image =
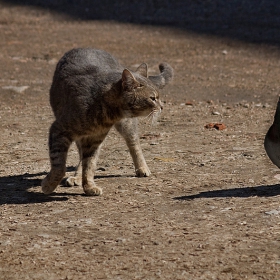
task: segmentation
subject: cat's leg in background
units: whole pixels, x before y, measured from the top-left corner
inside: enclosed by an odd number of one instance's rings
[[[49,152],[51,167],[49,174],[43,179],[42,184],[42,190],[45,194],[49,194],[53,192],[64,176],[66,171],[66,163],[67,153],[71,143],[73,142],[70,136],[66,134],[56,121],[54,122],[50,128],[49,137]]]
[[[81,186],[82,184],[82,151],[81,144],[79,140],[77,140],[76,143],[77,149],[78,147],[79,155],[79,163],[76,168],[74,176],[71,176],[67,178],[66,182],[66,186],[72,187],[73,186]]]
[[[119,122],[115,124],[115,126],[117,130],[124,138],[128,147],[134,163],[135,168],[136,176],[141,177],[145,177],[150,175],[151,173],[147,165],[141,149],[138,131],[138,119],[136,118],[126,118],[128,119],[124,119]]]
[[[85,137],[80,140],[81,147],[82,161],[82,184],[85,194],[90,196],[94,196],[101,195],[102,193],[102,189],[96,186],[94,182],[94,174],[96,167],[101,145],[107,134],[106,132],[106,134],[98,137]]]

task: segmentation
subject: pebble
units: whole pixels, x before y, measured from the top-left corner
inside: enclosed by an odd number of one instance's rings
[[[126,241],[126,239],[124,238],[117,238],[116,241],[118,243],[125,243]]]
[[[214,128],[218,130],[222,130],[226,129],[226,125],[222,123],[209,123],[204,126],[204,127],[208,129]]]
[[[275,209],[270,211],[265,212],[266,215],[279,215],[280,211]]]
[[[194,105],[192,101],[188,101],[184,104],[188,106],[193,106]]]
[[[217,111],[213,111],[212,114],[213,115],[221,115],[221,113]]]
[[[59,60],[52,58],[54,59],[51,59],[47,62],[51,65],[55,65],[58,61]]]
[[[16,93],[23,93],[25,90],[29,88],[29,86],[3,86],[2,89],[6,90],[10,90]]]
[[[107,170],[103,167],[100,167],[96,170],[99,171],[105,171]]]

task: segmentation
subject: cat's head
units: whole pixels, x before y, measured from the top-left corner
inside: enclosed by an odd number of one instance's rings
[[[160,63],[159,68],[161,73],[156,76],[148,76],[148,69],[147,64],[144,63],[139,66],[135,72],[132,72],[127,69],[124,69],[122,75],[122,90],[124,110],[127,117],[132,117],[149,116],[153,117],[158,115],[162,109],[162,104],[160,100],[159,94],[159,90],[161,89],[171,81],[173,76],[173,69],[169,64],[165,63]]]

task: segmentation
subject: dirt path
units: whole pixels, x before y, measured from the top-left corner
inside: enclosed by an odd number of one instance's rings
[[[274,176],[280,173],[269,161],[263,149],[264,135],[271,123],[279,90],[280,66],[278,49],[272,46],[256,45],[214,37],[198,35],[169,28],[102,22],[65,21],[45,11],[3,6],[0,12],[0,129],[1,133],[0,150],[0,215],[1,219],[0,242],[0,279],[231,279],[276,279],[280,277],[280,234],[279,181]],[[141,121],[142,144],[147,162],[153,174],[150,178],[135,179],[132,162],[124,143],[116,132],[112,131],[106,141],[100,158],[96,181],[105,193],[99,197],[85,197],[81,188],[59,187],[54,195],[46,196],[41,193],[40,182],[49,169],[47,142],[48,129],[53,118],[48,102],[48,92],[56,62],[70,48],[88,46],[104,49],[118,57],[123,64],[133,69],[145,60],[150,67],[150,73],[156,72],[158,63],[166,61],[174,67],[176,76],[174,82],[163,92],[164,112],[155,127]],[[77,162],[77,152],[73,146],[68,159],[69,175]],[[226,130],[205,129],[207,123],[224,123]]]

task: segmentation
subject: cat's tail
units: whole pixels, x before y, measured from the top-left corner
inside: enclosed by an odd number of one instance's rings
[[[156,76],[150,76],[148,77],[153,83],[155,85],[160,89],[164,87],[173,79],[174,73],[173,68],[167,63],[161,63],[159,66],[160,74]]]

